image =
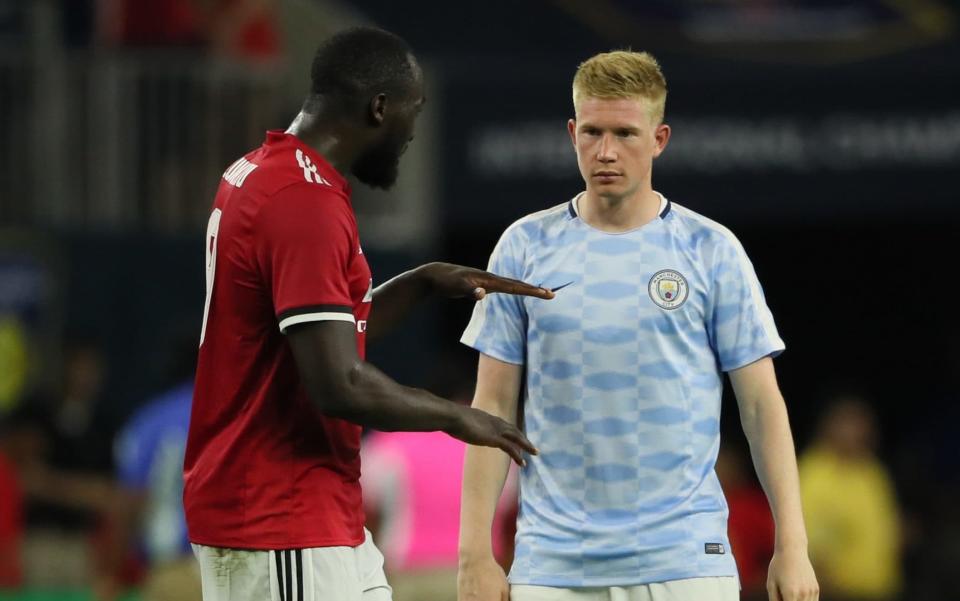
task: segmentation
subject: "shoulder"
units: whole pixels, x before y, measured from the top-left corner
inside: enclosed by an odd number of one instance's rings
[[[529,214],[512,223],[504,232],[501,237],[501,243],[529,243],[534,242],[565,225],[571,219],[569,201],[550,208]]]
[[[348,198],[345,192],[323,183],[308,182],[302,180],[289,182],[271,194],[263,196],[255,210],[253,220],[254,224],[270,228],[271,224],[279,225],[285,229],[289,227],[300,228],[313,228],[319,225],[343,224],[351,229],[356,229],[356,220]]]
[[[816,479],[825,477],[830,472],[832,472],[833,461],[831,455],[819,446],[815,445],[799,456],[798,461],[798,466],[802,478],[809,479]]]
[[[328,172],[328,166],[313,163],[305,152],[294,146],[285,145],[278,147],[262,146],[238,159],[228,166],[222,176],[223,180],[254,195],[268,197],[295,193],[320,196],[335,195],[348,199],[349,195],[342,185],[343,179]]]
[[[737,247],[741,246],[737,237],[728,227],[716,221],[679,204],[671,203],[671,208],[678,227],[684,230],[694,237],[719,245],[731,247]]]
[[[893,489],[893,482],[887,469],[878,459],[871,459],[866,465],[866,470],[875,487],[886,489]]]
[[[748,259],[745,250],[741,242],[731,229],[720,223],[703,215],[676,203],[671,203],[671,209],[675,229],[678,234],[690,247],[698,249],[703,257],[712,258],[718,262],[731,261],[738,262]]]

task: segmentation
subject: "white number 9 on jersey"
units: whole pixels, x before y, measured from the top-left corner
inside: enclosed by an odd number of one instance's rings
[[[222,212],[218,207],[212,213],[208,222],[205,240],[206,288],[206,295],[200,341],[201,347],[204,341],[212,295],[216,262],[217,240],[218,233]]]

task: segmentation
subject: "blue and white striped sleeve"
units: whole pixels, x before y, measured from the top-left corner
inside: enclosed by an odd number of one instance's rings
[[[726,229],[716,251],[716,261],[713,267],[714,275],[710,301],[712,310],[708,318],[712,345],[722,370],[726,372],[745,366],[767,356],[778,356],[786,347],[778,332],[754,268],[743,247],[733,234]]]
[[[490,294],[476,304],[470,321],[461,338],[462,343],[498,360],[519,365],[524,364],[526,352],[526,335],[527,317],[521,296],[507,294]],[[523,233],[519,227],[511,226],[502,235],[492,254],[487,268],[489,272],[505,277],[516,279],[523,279],[525,248]]]

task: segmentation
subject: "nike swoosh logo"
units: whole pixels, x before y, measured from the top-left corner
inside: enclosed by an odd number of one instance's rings
[[[574,283],[574,281],[572,281],[565,284],[556,287],[551,289],[551,291],[555,293],[560,290]]]

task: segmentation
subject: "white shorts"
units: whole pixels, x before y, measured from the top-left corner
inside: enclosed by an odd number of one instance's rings
[[[623,587],[579,588],[564,588],[524,585],[511,585],[510,601],[739,601],[739,583],[735,577],[703,577]]]
[[[390,601],[393,594],[383,571],[383,556],[373,543],[370,533],[364,529],[365,541],[356,548],[343,546],[270,551],[231,549],[193,545],[194,552],[200,564],[203,601]]]

